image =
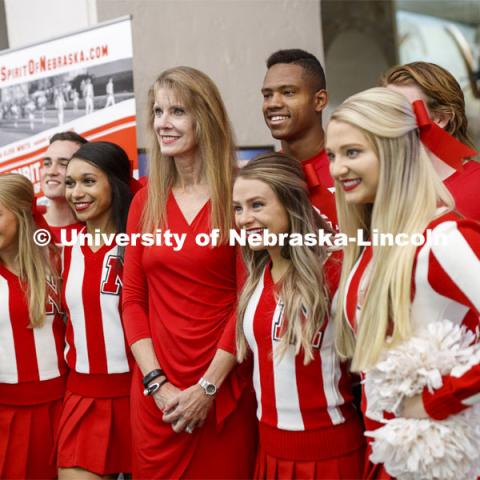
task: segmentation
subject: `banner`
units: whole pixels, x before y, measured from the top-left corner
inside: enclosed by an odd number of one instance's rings
[[[52,136],[58,132],[72,130],[92,141],[108,141],[116,143],[124,148],[132,162],[134,171],[138,173],[135,106],[133,76],[131,22],[130,18],[123,18],[118,20],[64,37],[16,50],[0,52],[0,173],[13,172],[21,173],[30,179],[34,185],[36,193],[40,193],[39,174],[42,158]]]

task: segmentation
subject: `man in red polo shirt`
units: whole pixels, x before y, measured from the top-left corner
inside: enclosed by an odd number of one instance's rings
[[[334,183],[329,172],[329,161],[324,149],[324,131],[322,125],[322,112],[327,103],[327,98],[325,75],[321,64],[314,55],[299,49],[275,51],[267,60],[267,70],[262,89],[264,119],[274,138],[281,141],[282,151],[301,161],[307,180],[313,205],[318,208],[336,226],[336,215],[334,194]]]

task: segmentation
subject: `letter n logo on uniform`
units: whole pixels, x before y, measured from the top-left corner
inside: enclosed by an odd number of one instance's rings
[[[122,287],[122,283],[121,276],[123,268],[123,260],[121,256],[110,255],[106,261],[106,267],[102,281],[101,286],[101,293],[115,295],[119,295]]]
[[[61,311],[59,307],[58,296],[58,291],[56,283],[49,277],[47,277],[47,300],[45,312],[46,315],[54,315],[60,313]]]

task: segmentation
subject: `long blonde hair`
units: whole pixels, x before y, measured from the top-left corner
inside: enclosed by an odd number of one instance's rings
[[[195,124],[195,134],[203,164],[204,172],[208,183],[211,202],[211,227],[220,229],[223,242],[228,238],[228,231],[233,225],[231,192],[233,172],[235,161],[235,145],[231,125],[218,89],[207,75],[193,68],[180,66],[165,71],[157,78],[149,92],[149,121],[148,128],[151,142],[148,187],[148,199],[142,219],[143,231],[152,231],[159,226],[167,225],[166,206],[169,192],[177,180],[177,171],[172,157],[166,157],[162,155],[153,127],[155,95],[159,88],[171,89],[175,96],[193,116]]]
[[[284,329],[279,350],[280,357],[284,354],[290,344],[294,345],[296,354],[303,350],[305,364],[313,359],[312,342],[315,335],[322,326],[328,311],[328,294],[324,278],[323,264],[327,257],[326,248],[318,245],[310,246],[291,246],[287,244],[282,249],[282,256],[289,259],[291,263],[276,292],[284,303]],[[313,208],[309,199],[305,180],[299,161],[282,154],[275,153],[261,155],[252,160],[237,173],[237,178],[260,180],[270,187],[286,210],[289,221],[289,233],[298,233],[302,235],[309,233],[317,234],[320,228],[331,231],[327,224]],[[254,251],[247,246],[241,248],[248,273],[248,277],[240,295],[237,320],[237,357],[241,362],[247,354],[247,345],[243,329],[243,321],[248,302],[254,291],[269,260],[269,255],[266,250]]]
[[[349,98],[335,110],[330,120],[346,123],[360,130],[374,150],[379,160],[379,182],[373,206],[348,204],[342,188],[337,181],[336,196],[337,208],[340,230],[350,237],[356,236],[357,230],[363,230],[369,237],[374,229],[380,233],[422,233],[430,221],[435,217],[437,208],[441,205],[453,209],[453,199],[435,172],[427,154],[419,140],[419,135],[414,114],[408,101],[402,95],[384,88],[372,88]],[[372,271],[358,326],[356,339],[343,313],[346,283],[349,275],[361,252],[358,245],[350,242],[345,248],[336,318],[336,343],[340,355],[352,359],[352,370],[361,371],[373,365],[384,348],[387,331],[394,343],[411,335],[410,313],[412,272],[416,247],[410,244],[406,246],[385,246],[373,248]]]
[[[33,235],[37,228],[32,215],[32,203],[34,199],[34,192],[32,183],[25,177],[19,174],[12,173],[0,175],[0,203],[15,215],[17,221],[18,249],[16,260],[20,279],[26,283],[26,296],[30,318],[30,327],[39,327],[43,325],[45,317],[45,309],[48,298],[47,278],[51,283],[58,294],[59,291],[59,276],[49,248],[38,246],[33,240]],[[52,256],[56,250],[52,245]]]

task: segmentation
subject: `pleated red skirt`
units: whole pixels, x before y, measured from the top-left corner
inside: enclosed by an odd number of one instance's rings
[[[307,479],[335,480],[361,479],[364,471],[366,443],[363,432],[363,425],[357,413],[354,413],[343,423],[318,429],[311,429],[303,431],[290,431],[276,428],[263,422],[259,423],[259,448],[257,456],[254,478],[259,480],[274,479],[288,480]]]
[[[54,441],[60,418],[62,406],[62,399],[57,400],[37,405],[18,406],[14,405],[0,405],[0,479],[57,479],[57,469],[54,463],[49,462],[54,446]]]
[[[315,479],[328,480],[344,480],[361,479],[364,462],[364,448],[336,458],[317,461],[293,461],[279,458],[270,455],[260,448],[258,453],[254,477],[256,479],[276,479],[287,480],[300,479],[311,480]]]
[[[61,468],[78,467],[99,475],[107,475],[121,473],[131,472],[131,447],[132,449],[130,418],[130,402],[128,396],[109,398],[94,398],[86,397],[67,391],[65,397],[58,435],[56,464]]]

